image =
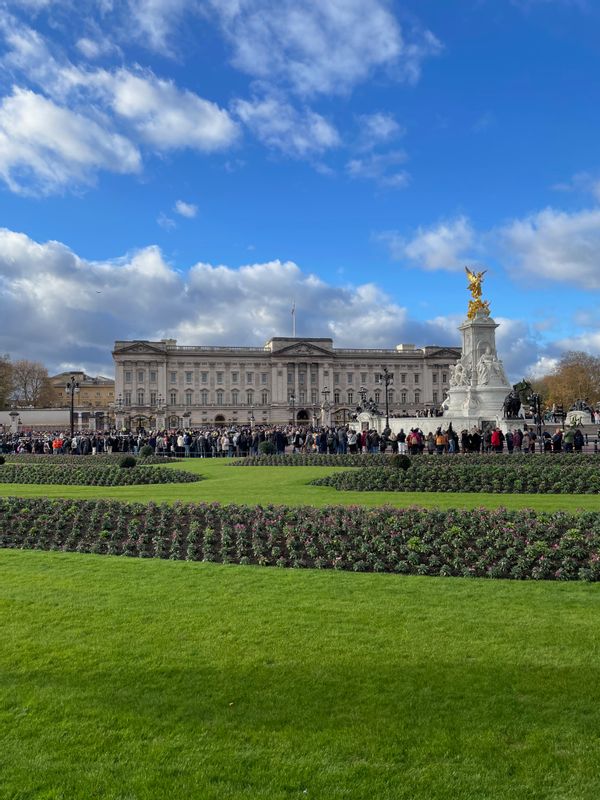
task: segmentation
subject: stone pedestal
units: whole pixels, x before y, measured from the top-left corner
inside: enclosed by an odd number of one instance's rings
[[[566,414],[565,425],[568,426],[578,427],[595,424],[591,412],[587,410],[580,410],[572,409]]]

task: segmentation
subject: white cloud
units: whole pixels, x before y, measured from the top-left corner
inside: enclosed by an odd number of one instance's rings
[[[192,92],[179,89],[173,82],[158,78],[151,73],[136,74],[124,69],[114,74],[105,73],[97,76],[99,84],[105,86],[109,93],[109,101],[116,113],[131,122],[142,138],[159,149],[192,148],[208,152],[229,147],[236,140],[238,133],[237,127],[226,110]]]
[[[583,171],[573,175],[569,181],[556,183],[552,188],[557,191],[590,194],[598,201],[600,201],[600,178],[587,172]]]
[[[546,280],[563,282],[589,289],[600,289],[600,271],[598,257],[600,250],[600,208],[569,213],[548,208],[523,219],[516,219],[499,229],[497,238],[507,253],[515,277],[538,277]]]
[[[11,95],[4,98],[0,106],[0,175],[12,191],[24,193],[36,192],[47,193],[63,190],[73,183],[90,183],[99,169],[120,173],[136,173],[141,167],[140,154],[134,144],[124,137],[105,129],[91,119],[55,104],[46,98],[31,91],[15,88]]]
[[[162,211],[157,218],[157,222],[160,227],[167,231],[173,230],[177,227],[177,223],[173,219],[169,217]]]
[[[175,33],[185,13],[197,12],[200,8],[200,3],[195,0],[129,0],[128,9],[135,23],[133,30],[134,34],[144,46],[167,55],[176,56]]]
[[[340,144],[340,137],[334,126],[321,115],[309,109],[300,111],[285,101],[272,96],[250,100],[238,100],[233,104],[234,111],[246,126],[265,144],[293,157],[304,158],[319,155]]]
[[[174,211],[181,216],[192,219],[197,216],[198,209],[197,205],[191,203],[187,203],[182,200],[177,200],[174,207]]]
[[[409,173],[405,170],[396,168],[401,164],[405,162],[407,158],[406,153],[400,149],[386,153],[371,154],[361,158],[354,158],[347,162],[346,169],[349,177],[372,180],[381,186],[391,188],[403,188],[407,186],[410,180]]]
[[[117,51],[116,45],[107,38],[102,36],[96,36],[92,38],[89,36],[83,36],[76,43],[76,47],[83,56],[90,60],[94,60]]]
[[[374,114],[363,115],[359,115],[357,121],[360,128],[359,144],[361,148],[367,150],[396,138],[404,134],[404,129],[396,120],[392,114],[383,112],[372,113]]]
[[[399,78],[411,82],[418,80],[422,61],[440,50],[440,43],[429,31],[406,37],[385,0],[321,0],[317,4],[312,0],[210,0],[233,49],[233,64],[252,76],[288,87],[302,95],[345,93],[368,78],[376,69],[394,70]]]
[[[478,249],[475,232],[466,216],[460,216],[455,219],[439,223],[431,227],[419,227],[412,238],[408,240],[395,232],[384,233],[379,238],[387,243],[392,257],[396,260],[407,260],[426,270],[443,270],[454,271],[463,269],[466,260],[470,260],[472,253]]]
[[[238,138],[239,128],[226,110],[192,92],[178,87],[171,81],[159,78],[150,71],[120,69],[113,71],[102,69],[86,69],[74,65],[63,56],[54,56],[42,35],[0,10],[0,29],[7,45],[4,65],[23,76],[23,82],[32,82],[41,88],[43,95],[19,90],[20,122],[25,122],[25,128],[36,125],[42,107],[49,118],[51,108],[60,108],[64,119],[70,121],[66,131],[72,130],[77,120],[89,120],[90,132],[80,131],[77,139],[92,140],[99,153],[90,163],[96,169],[114,169],[113,163],[122,162],[127,149],[136,154],[136,171],[141,165],[141,155],[131,140],[144,145],[147,150],[158,152],[187,148],[209,153],[230,147]],[[55,153],[50,152],[47,165],[37,146],[35,150],[39,157],[30,172],[44,178],[43,191],[51,191],[69,182],[75,184],[89,181],[89,170],[82,170],[76,153],[70,165],[70,154],[75,152],[72,141],[63,146],[56,140],[49,149],[60,151],[60,171],[56,166],[58,160]],[[87,40],[84,47],[91,56],[97,44]],[[23,102],[26,95],[37,98],[36,104]],[[19,160],[33,162],[32,154],[23,154]],[[12,126],[10,139],[19,139],[19,133]],[[42,129],[38,135],[47,138],[54,132],[52,126],[47,135]],[[12,180],[9,184],[13,189],[21,185],[21,181]],[[15,160],[13,143],[9,151],[11,161]],[[35,183],[29,191],[38,189]],[[132,171],[126,167],[119,171]]]

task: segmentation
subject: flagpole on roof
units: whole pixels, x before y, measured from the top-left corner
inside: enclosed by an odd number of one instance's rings
[[[295,300],[293,300],[292,303],[291,311],[292,317],[292,337],[296,339],[296,313]]]

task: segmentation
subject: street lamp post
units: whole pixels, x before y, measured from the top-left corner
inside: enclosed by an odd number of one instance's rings
[[[72,439],[74,435],[74,399],[75,393],[79,393],[79,383],[75,380],[75,376],[73,374],[65,386],[65,393],[70,394],[70,435]]]
[[[289,396],[289,401],[291,405],[291,411],[292,409],[291,417],[292,425],[296,424],[295,423],[295,396],[294,392],[291,392]]]
[[[253,410],[253,406],[251,403],[250,407],[249,414],[250,429],[253,430],[255,418],[254,417]]]
[[[165,426],[164,421],[162,427],[159,423],[159,415],[161,415],[161,422],[164,411],[165,401],[160,393],[156,398],[155,414],[155,418],[156,426],[157,430]]]
[[[534,418],[534,422],[536,425],[538,439],[540,448],[540,452],[544,453],[544,444],[542,438],[542,424],[541,401],[541,397],[539,393],[533,393],[529,399],[533,413]]]
[[[321,407],[322,411],[323,425],[325,425],[326,414],[330,411],[330,405],[328,401],[328,396],[329,398],[330,391],[328,387],[324,387],[321,393],[323,396],[323,401]],[[327,423],[329,426],[329,419]]]
[[[122,417],[123,407],[123,399],[121,394],[119,394],[115,401],[115,418],[114,423],[116,431],[117,430],[124,428]]]
[[[377,382],[385,386],[385,397],[386,419],[386,428],[389,428],[389,403],[388,388],[391,383],[393,383],[394,376],[390,372],[387,367],[383,367],[383,371],[379,374],[377,378]]]

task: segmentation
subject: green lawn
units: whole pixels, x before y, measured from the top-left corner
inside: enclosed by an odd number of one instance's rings
[[[323,800],[385,799],[462,800],[595,800],[600,794],[600,589],[597,585],[420,578],[242,567],[24,551],[0,551],[0,796],[5,800],[176,800],[319,798]]]
[[[228,460],[196,459],[171,465],[167,468],[187,470],[200,473],[206,479],[198,483],[118,487],[90,487],[47,485],[0,484],[0,496],[38,496],[79,498],[108,497],[128,501],[149,502],[171,502],[176,501],[257,504],[276,504],[321,506],[333,504],[373,506],[387,504],[398,506],[420,505],[426,507],[453,508],[460,507],[467,508],[484,507],[533,508],[538,510],[577,509],[600,510],[600,495],[523,495],[468,493],[454,493],[340,492],[330,487],[309,486],[310,480],[340,470],[332,467],[231,467]]]

